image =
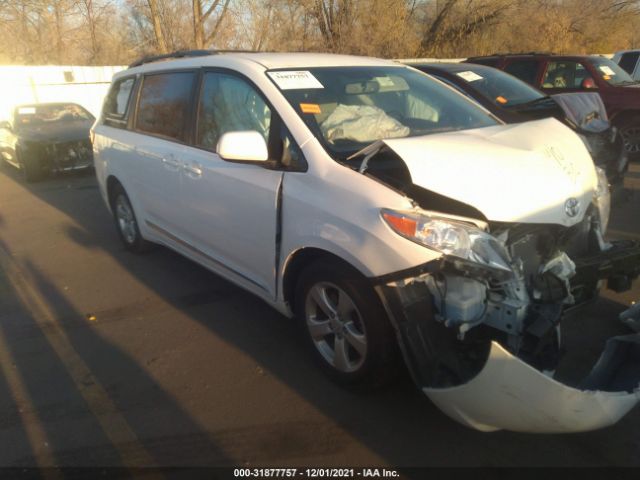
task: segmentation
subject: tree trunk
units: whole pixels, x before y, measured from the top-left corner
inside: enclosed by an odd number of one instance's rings
[[[156,43],[157,48],[159,52],[164,54],[168,52],[168,50],[161,22],[160,13],[159,13],[157,0],[147,0],[150,9]]]
[[[53,7],[54,8],[55,22],[56,46],[56,60],[60,65],[63,61],[62,33],[63,26],[62,23],[62,13],[60,12],[61,6],[59,2],[56,2]]]
[[[193,0],[193,21],[194,45],[196,49],[204,49],[204,23],[202,15],[202,6],[200,0]]]

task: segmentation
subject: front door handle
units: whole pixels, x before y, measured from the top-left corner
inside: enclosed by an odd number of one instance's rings
[[[196,163],[190,165],[186,163],[183,166],[183,168],[187,173],[190,177],[198,178],[202,176],[202,169],[200,165]]]

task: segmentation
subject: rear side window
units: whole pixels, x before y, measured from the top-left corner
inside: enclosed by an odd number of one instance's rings
[[[536,82],[539,63],[537,60],[516,60],[507,65],[504,70],[514,76],[525,82],[535,86]]]
[[[187,120],[189,116],[192,93],[195,77],[195,72],[173,72],[148,75],[144,77],[139,98],[135,124],[136,130],[174,140],[185,141],[185,133]]]
[[[574,61],[559,61],[557,62],[549,62],[547,68],[543,81],[543,88],[570,89],[580,89],[587,78],[592,78],[582,64]]]
[[[135,78],[127,78],[115,82],[109,92],[106,98],[103,110],[105,121],[109,126],[125,127],[125,118],[127,113],[133,87],[135,82]]]
[[[628,73],[633,74],[637,63],[640,56],[640,52],[629,52],[624,54],[623,54],[619,63],[620,67]]]

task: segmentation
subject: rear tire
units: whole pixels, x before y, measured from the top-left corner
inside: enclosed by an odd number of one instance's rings
[[[399,351],[395,334],[379,298],[364,276],[355,270],[337,261],[325,258],[316,261],[303,271],[298,281],[295,298],[295,311],[306,337],[310,349],[322,368],[336,382],[346,386],[377,388],[387,385],[398,373]]]
[[[111,201],[111,205],[116,228],[121,241],[126,249],[135,253],[142,253],[147,251],[152,247],[150,243],[142,237],[134,211],[128,196],[122,186],[119,184],[114,187]]]

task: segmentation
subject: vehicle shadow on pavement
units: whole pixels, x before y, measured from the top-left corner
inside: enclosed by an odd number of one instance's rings
[[[68,321],[60,323],[71,344],[135,433],[138,429],[147,433],[140,441],[158,463],[163,465],[200,464],[217,465],[230,462],[271,463],[286,460],[286,464],[295,464],[295,458],[326,458],[327,464],[343,457],[343,464],[357,465],[359,461],[340,456],[345,432],[367,448],[382,462],[397,466],[569,466],[578,462],[580,466],[640,465],[638,430],[640,426],[640,412],[634,411],[619,425],[602,431],[572,435],[527,435],[504,432],[485,434],[470,430],[448,419],[403,376],[391,389],[367,394],[356,394],[331,383],[314,364],[303,345],[302,337],[295,323],[281,316],[257,298],[161,246],[147,255],[135,256],[122,249],[94,182],[80,177],[81,188],[70,187],[62,196],[56,188],[45,185],[25,186],[32,194],[69,216],[75,224],[65,229],[70,239],[85,248],[107,253],[140,282],[165,299],[174,308],[205,327],[216,336],[247,354],[265,374],[283,383],[332,422],[262,427],[258,424],[248,432],[221,432],[213,425],[196,425],[185,410],[154,382],[134,359],[86,327],[78,328]],[[32,263],[25,265],[46,301],[53,306],[56,318],[83,317],[83,312],[75,311],[53,280],[45,278]],[[279,398],[266,396],[248,401],[250,409],[275,408],[287,409],[287,405],[272,405]],[[611,320],[626,307],[620,303],[608,300],[599,307]],[[181,436],[172,432],[183,432],[196,453],[177,451]],[[149,422],[161,422],[152,412],[159,409],[166,412],[165,423],[155,431],[149,430]],[[138,405],[139,392],[144,390],[151,403]],[[176,296],[175,283],[183,285],[188,294]],[[126,372],[127,385],[117,383],[122,372]],[[598,325],[603,319],[589,318],[583,321]],[[102,455],[107,462],[114,451],[107,449]],[[31,382],[37,384],[41,377],[36,371]],[[128,314],[125,308],[118,313],[125,321]],[[99,319],[111,312],[94,312]]]
[[[1,440],[0,465],[25,466],[43,465],[78,466],[114,466],[131,467],[169,464],[179,466],[210,464],[229,464],[230,460],[211,442],[206,433],[144,369],[126,353],[93,331],[82,314],[69,303],[62,292],[27,259],[16,270],[10,265],[0,273],[4,290],[2,298],[9,299],[0,313],[0,349],[11,363],[3,363],[4,378],[13,380],[10,384],[0,381],[0,397],[5,420],[2,425],[7,437]],[[0,238],[0,255],[5,255],[1,263],[7,264],[6,256],[7,248]],[[171,428],[167,428],[166,418],[171,418]],[[47,303],[38,305],[41,298]]]

